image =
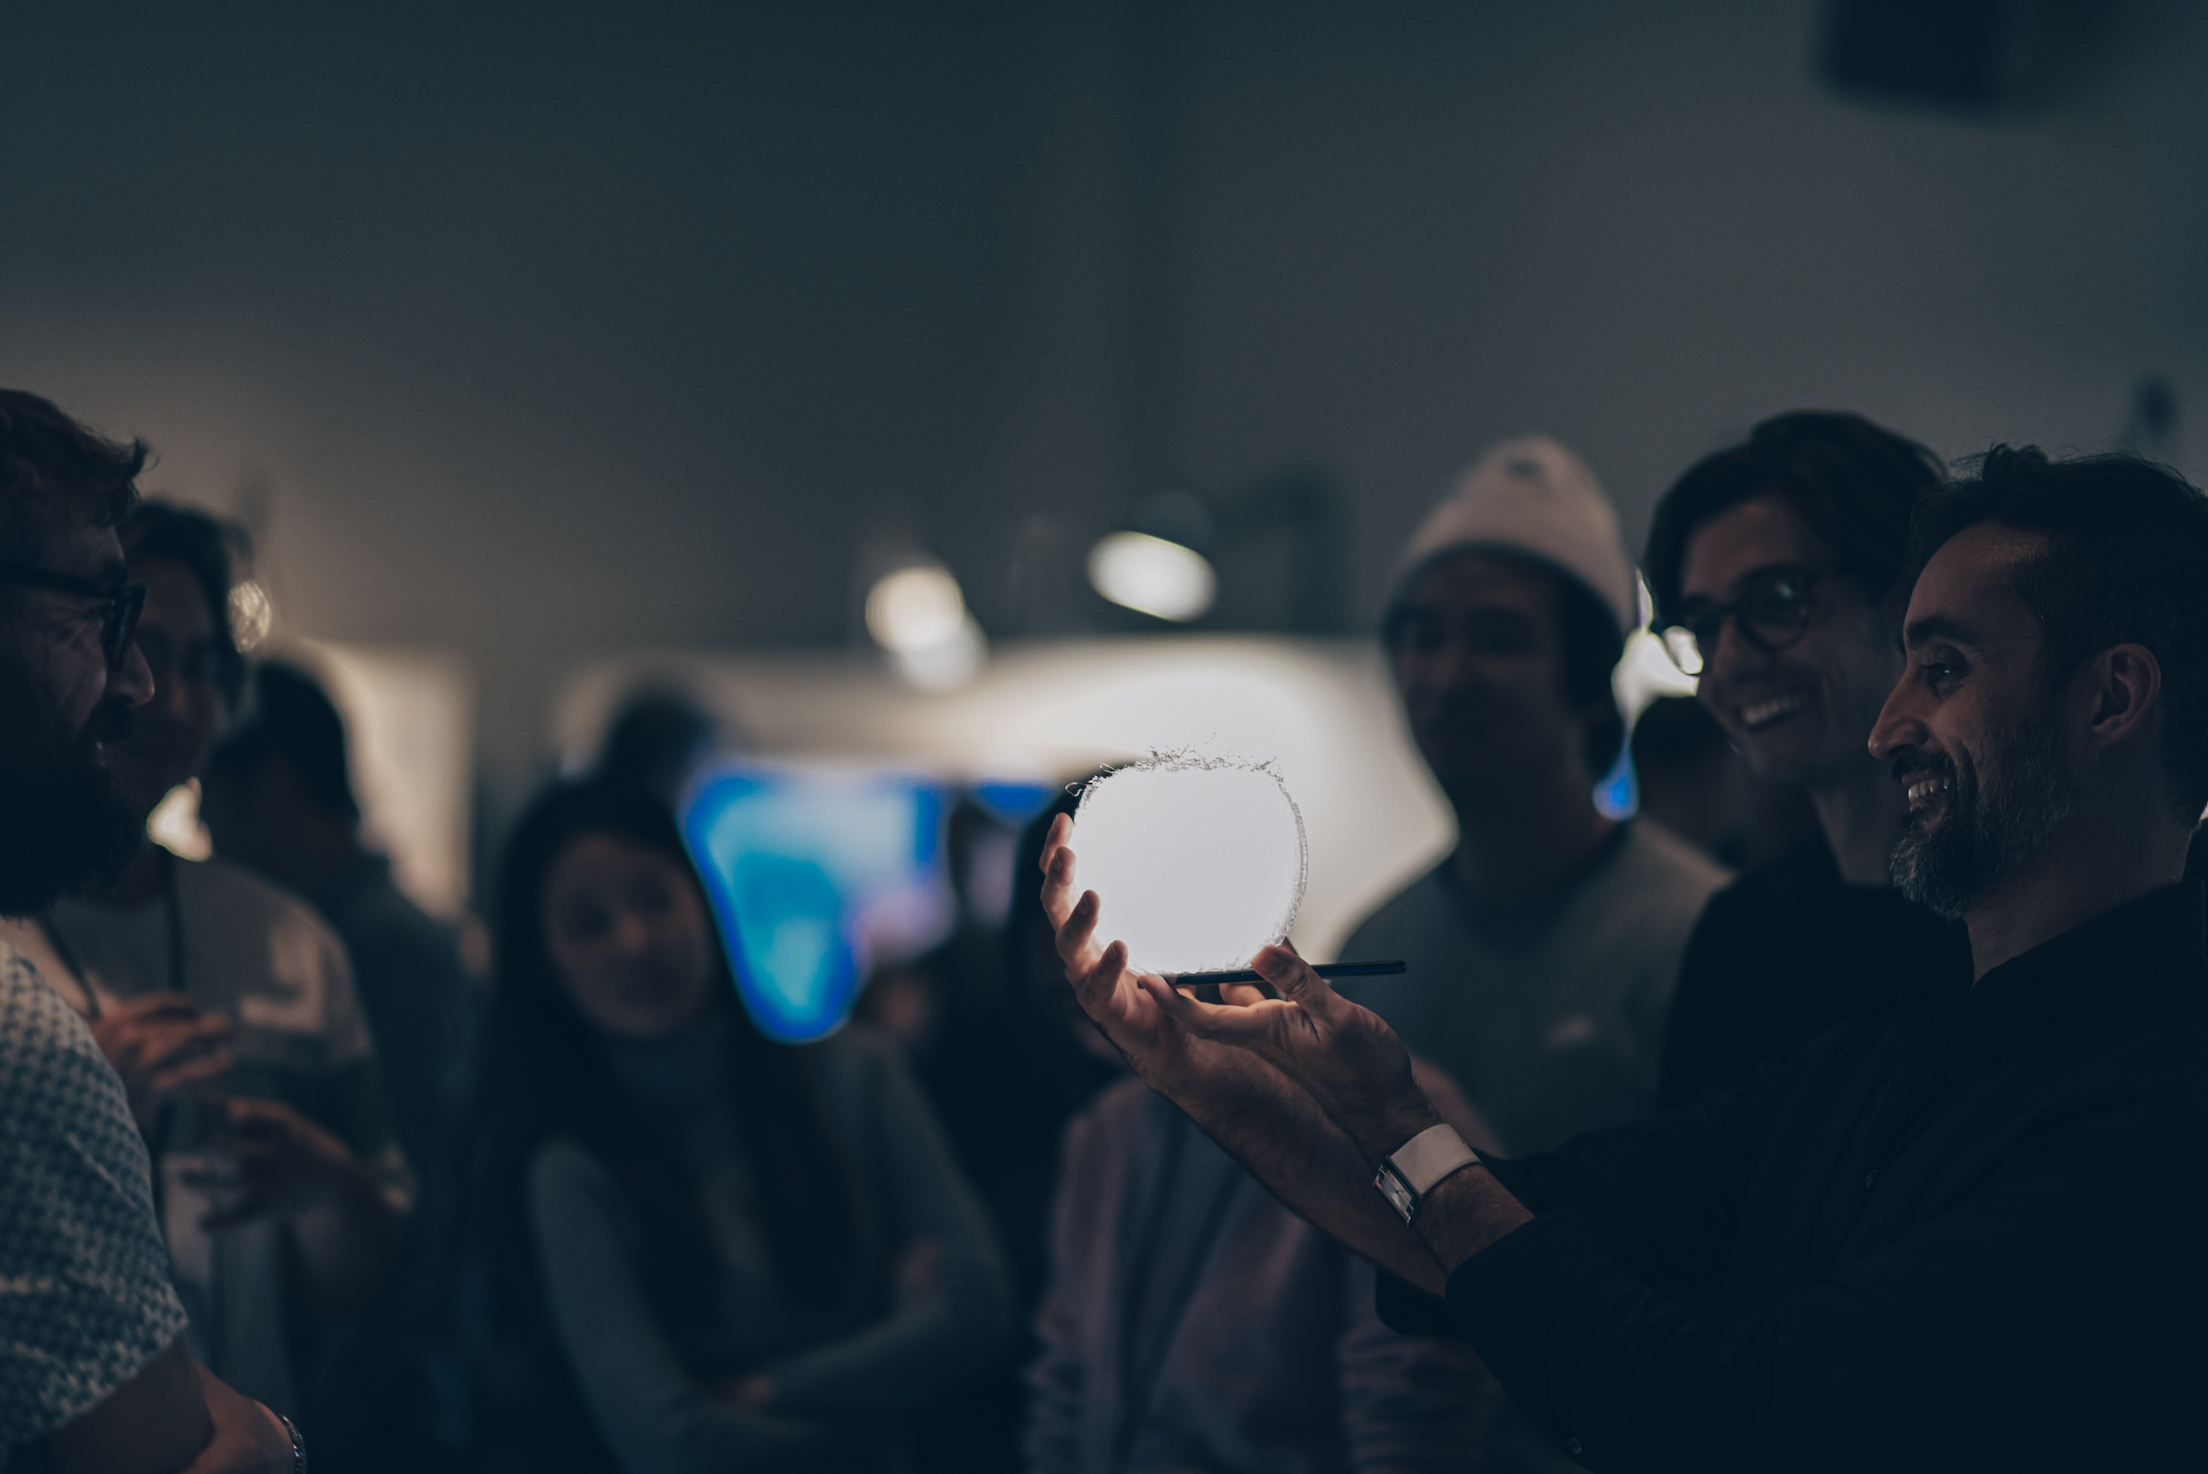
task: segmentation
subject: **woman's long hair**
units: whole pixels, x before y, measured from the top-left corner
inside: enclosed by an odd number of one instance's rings
[[[667,1134],[617,1090],[599,1034],[574,1006],[556,971],[546,934],[546,890],[553,865],[573,842],[586,836],[607,835],[676,860],[697,883],[674,819],[660,801],[637,790],[604,783],[557,786],[539,797],[515,825],[504,858],[494,917],[494,992],[488,1017],[475,1112],[473,1229],[503,1258],[522,1260],[537,1277],[524,1205],[527,1166],[542,1142],[558,1136],[579,1145],[627,1191],[654,1250],[646,1271],[662,1321],[672,1329],[692,1319],[705,1304],[717,1261],[692,1177]],[[825,1128],[805,1052],[767,1041],[743,1014],[727,972],[726,955],[716,947],[729,1026],[731,1091],[765,1238],[783,1286],[802,1299],[864,1312],[877,1292],[879,1246],[860,1221],[844,1154]]]

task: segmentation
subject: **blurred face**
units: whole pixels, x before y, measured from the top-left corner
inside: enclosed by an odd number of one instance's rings
[[[2044,638],[2038,620],[2009,587],[2007,570],[2036,546],[2036,537],[1981,523],[1957,535],[1934,554],[1914,588],[1905,617],[1906,668],[1877,722],[1870,748],[1906,792],[1909,818],[1895,854],[1895,883],[1909,897],[1953,919],[1990,894],[2023,862],[2048,844],[2073,806],[2077,783],[2067,764],[2056,699],[2046,690]]]
[[[587,834],[567,844],[548,874],[545,916],[549,949],[565,992],[592,1026],[613,1039],[640,1043],[664,1040],[700,1020],[713,1004],[718,969],[714,937],[696,881],[683,862],[612,834]]]
[[[1708,610],[1773,590],[1795,575],[1807,604],[1806,627],[1772,651],[1743,636],[1737,617],[1725,619],[1707,647],[1696,692],[1761,781],[1817,788],[1845,780],[1861,761],[1865,739],[1901,669],[1893,610],[1869,600],[1853,579],[1831,574],[1837,555],[1780,497],[1762,497],[1730,508],[1696,530],[1687,544],[1677,620],[1687,624]]]
[[[1422,571],[1402,601],[1391,658],[1395,680],[1414,739],[1437,780],[1452,797],[1523,782],[1529,771],[1550,771],[1562,758],[1584,769],[1581,749],[1586,727],[1601,713],[1574,710],[1564,694],[1564,658],[1558,589],[1552,576],[1507,558],[1469,552],[1443,559]]]
[[[147,597],[136,640],[154,680],[154,698],[139,710],[130,737],[107,748],[107,762],[123,789],[148,813],[172,788],[198,775],[221,735],[229,713],[218,686],[220,647],[214,615],[197,580],[185,566],[170,559],[153,559],[132,564],[129,576],[147,587]]]
[[[101,620],[95,601],[81,595],[32,587],[11,587],[0,597],[0,756],[0,829],[10,841],[0,848],[0,914],[26,915],[81,887],[111,883],[136,847],[143,817],[121,793],[103,761],[103,749],[129,729],[133,708],[149,699],[151,684],[143,658],[134,647],[112,672],[100,643]],[[107,583],[123,582],[121,551],[113,531],[80,525],[54,537],[39,561],[45,569]]]

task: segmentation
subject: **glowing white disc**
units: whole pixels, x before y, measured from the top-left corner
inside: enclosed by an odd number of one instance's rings
[[[1270,765],[1198,757],[1163,755],[1090,782],[1076,811],[1072,843],[1077,859],[1076,886],[1097,892],[1101,903],[1100,939],[1125,941],[1133,964],[1143,972],[1174,973],[1244,968],[1257,950],[1285,939],[1304,896],[1307,856],[1300,812]]]

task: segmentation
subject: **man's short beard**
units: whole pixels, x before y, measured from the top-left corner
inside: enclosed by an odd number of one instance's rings
[[[117,881],[142,842],[145,821],[140,806],[125,795],[100,759],[98,744],[127,732],[131,711],[118,697],[102,702],[79,733],[58,734],[29,678],[19,669],[0,661],[0,916],[36,915],[62,896],[106,888]]]
[[[2060,736],[2051,705],[2037,719],[2024,725],[2010,744],[1989,754],[1995,761],[1982,777],[1975,767],[1964,773],[1944,754],[1931,754],[1916,774],[1947,777],[1950,789],[1945,815],[1928,831],[1910,821],[1892,856],[1893,880],[1904,896],[1947,919],[1955,919],[1994,890],[2052,837],[2074,807],[2075,793],[2060,762]]]

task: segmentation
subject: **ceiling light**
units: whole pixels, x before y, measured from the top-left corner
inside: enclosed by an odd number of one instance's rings
[[[1191,548],[1139,532],[1125,531],[1108,535],[1093,546],[1088,559],[1089,580],[1100,595],[1114,603],[1166,620],[1186,622],[1207,612],[1216,598],[1216,578],[1210,562]]]
[[[963,614],[946,637],[932,644],[892,652],[892,661],[899,675],[912,685],[929,691],[947,691],[963,686],[977,674],[986,654],[986,639],[979,625],[969,616]]]
[[[961,590],[953,575],[937,563],[905,566],[885,575],[874,584],[866,599],[865,621],[870,634],[884,649],[900,654],[934,649],[957,638],[967,618]]]

